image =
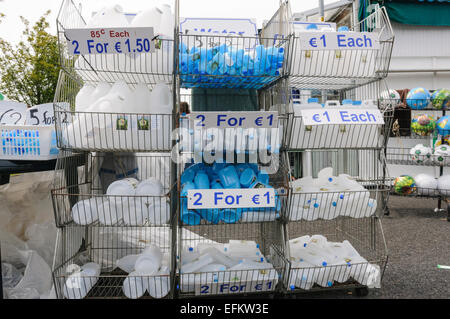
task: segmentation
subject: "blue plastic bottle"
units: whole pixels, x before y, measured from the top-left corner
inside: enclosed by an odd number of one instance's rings
[[[247,188],[257,180],[257,178],[255,172],[250,168],[248,168],[244,170],[240,176],[240,182],[241,186]]]
[[[229,224],[237,223],[240,219],[242,215],[242,209],[224,209],[220,211],[220,220],[221,220],[226,223]]]
[[[192,226],[201,224],[201,219],[202,219],[201,215],[194,210],[188,210],[187,208],[187,204],[185,207],[183,204],[183,207],[181,215],[181,220],[182,220],[184,224]]]
[[[208,176],[204,171],[201,171],[197,173],[194,179],[194,181],[196,189],[209,189],[210,184]]]
[[[239,180],[239,177],[234,166],[228,166],[218,172],[219,177],[222,185],[226,188],[241,188]]]
[[[209,222],[213,224],[218,224],[220,220],[220,209],[205,209],[199,211],[202,218]]]

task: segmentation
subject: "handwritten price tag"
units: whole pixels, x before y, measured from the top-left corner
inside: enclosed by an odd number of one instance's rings
[[[27,106],[23,103],[16,102],[10,101],[0,101],[0,125],[24,125],[26,118]]]
[[[43,104],[34,106],[28,109],[26,120],[27,125],[54,125],[55,121],[53,105],[52,103],[46,103],[48,104]]]

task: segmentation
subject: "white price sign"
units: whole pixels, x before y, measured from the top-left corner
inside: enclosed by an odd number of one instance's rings
[[[277,283],[277,280],[259,280],[254,280],[234,281],[226,282],[218,282],[201,284],[195,285],[195,295],[217,295],[226,294],[241,293],[256,292],[273,291]],[[243,271],[245,277],[252,277],[252,272],[250,271]],[[269,272],[269,270],[261,270],[261,272]],[[275,270],[270,270],[270,272],[275,272]],[[265,275],[259,275],[259,277],[263,277]]]
[[[213,37],[221,36],[234,37],[247,37],[241,42],[238,44],[245,46],[245,49],[249,50],[256,47],[259,43],[257,39],[258,35],[258,28],[255,19],[239,19],[217,18],[180,18],[180,32],[185,35],[196,35],[195,40],[188,44],[191,46],[202,47],[213,47],[222,44],[224,41]],[[231,45],[234,41],[230,38],[227,43],[227,44]],[[248,37],[254,37],[252,39]]]
[[[64,32],[68,43],[69,54],[74,55],[97,54],[129,54],[150,53],[155,51],[155,45],[153,40],[154,36],[154,31],[152,27],[137,27],[133,28],[105,28],[83,29],[69,29]]]
[[[379,43],[379,37],[378,33],[368,32],[311,32],[302,32],[300,35],[300,46],[301,50],[322,50],[326,49],[337,50],[361,49],[368,50],[377,50],[380,48]]]
[[[306,109],[301,111],[302,118],[304,125],[318,125],[341,124],[354,124],[367,125],[384,124],[384,117],[378,109]]]
[[[27,108],[26,104],[12,101],[0,101],[0,125],[23,125],[25,124]]]
[[[188,190],[188,209],[201,209],[224,208],[256,208],[275,207],[275,192],[273,188],[254,188],[250,189],[212,189]]]
[[[54,125],[55,121],[53,103],[46,103],[48,104],[43,104],[34,106],[28,109],[26,120],[26,124],[29,125]]]
[[[200,128],[269,128],[278,127],[278,112],[206,112],[202,113],[198,112],[194,112],[189,115],[191,123],[191,127]]]

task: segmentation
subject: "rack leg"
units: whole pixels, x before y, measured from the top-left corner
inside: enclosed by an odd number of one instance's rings
[[[450,222],[450,205],[448,201],[447,202],[447,221]]]
[[[10,181],[10,174],[1,174],[0,177],[0,185],[4,185],[9,183]]]

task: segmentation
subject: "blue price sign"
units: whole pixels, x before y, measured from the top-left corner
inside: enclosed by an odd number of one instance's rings
[[[377,50],[380,48],[379,43],[379,37],[378,33],[362,32],[305,32],[300,33],[300,46],[302,50],[329,50],[327,49],[336,50]]]
[[[74,55],[97,54],[130,54],[149,53],[154,52],[155,48],[154,41],[153,42],[154,34],[152,27],[147,28],[107,28],[85,29],[69,29],[64,32],[68,43],[69,54]]]

